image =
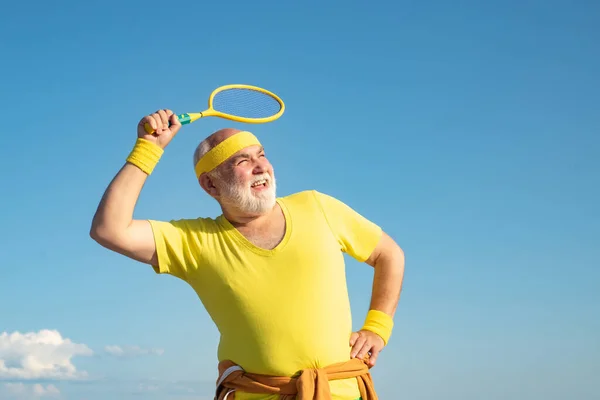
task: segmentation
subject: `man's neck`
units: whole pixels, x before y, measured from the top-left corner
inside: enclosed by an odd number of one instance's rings
[[[277,202],[268,212],[258,215],[237,214],[229,212],[223,212],[224,217],[231,223],[231,225],[249,241],[257,247],[268,250],[274,249],[281,242],[285,236],[287,225],[283,211]]]
[[[241,212],[237,210],[229,210],[223,207],[222,209],[224,217],[236,228],[256,228],[268,224],[270,220],[276,213],[279,206],[276,202],[275,205],[269,210],[264,213],[260,214],[249,214]]]

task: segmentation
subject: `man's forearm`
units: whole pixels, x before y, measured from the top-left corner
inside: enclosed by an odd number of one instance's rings
[[[101,200],[93,219],[91,228],[92,236],[102,237],[116,234],[127,229],[133,218],[134,209],[140,194],[148,175],[137,167],[127,162],[116,175],[107,188]]]
[[[395,313],[400,297],[404,274],[404,255],[402,250],[395,246],[394,249],[387,252],[382,252],[374,263],[374,275],[371,300],[370,309],[384,312],[392,317]]]

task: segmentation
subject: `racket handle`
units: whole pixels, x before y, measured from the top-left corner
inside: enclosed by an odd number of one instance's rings
[[[191,118],[189,114],[185,113],[186,114],[181,114],[177,116],[179,121],[182,125],[188,124],[192,122]]]
[[[185,113],[186,114],[181,114],[177,116],[177,117],[179,121],[182,125],[188,124],[192,122],[192,120],[189,114]],[[151,135],[154,131],[151,126],[147,123],[144,126],[145,131]],[[171,124],[169,121],[169,126],[171,126]]]

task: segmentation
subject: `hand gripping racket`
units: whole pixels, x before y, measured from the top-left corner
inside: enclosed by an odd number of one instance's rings
[[[275,94],[265,89],[254,86],[242,84],[232,84],[219,87],[210,94],[208,101],[208,109],[201,112],[191,112],[178,115],[177,117],[182,125],[189,124],[201,118],[210,116],[219,117],[243,123],[265,123],[273,121],[279,118],[285,110],[285,106],[282,100]],[[145,130],[149,133],[155,132],[150,125],[146,123]]]

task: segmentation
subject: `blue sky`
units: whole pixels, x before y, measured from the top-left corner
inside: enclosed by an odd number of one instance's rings
[[[598,49],[600,5],[590,1],[418,2],[302,2],[213,2],[13,2],[4,6],[0,19],[0,112],[4,121],[0,162],[0,254],[0,398],[123,399],[210,399],[216,366],[217,333],[192,290],[174,278],[155,275],[150,268],[105,250],[88,238],[91,219],[104,189],[121,166],[135,139],[135,125],[141,116],[164,106],[179,113],[204,109],[208,93],[221,84],[246,83],[264,86],[280,94],[288,109],[278,122],[249,128],[260,137],[275,168],[280,196],[311,188],[336,196],[383,227],[406,251],[406,276],[393,336],[373,372],[381,399],[439,400],[520,399],[534,400],[591,399],[600,394],[592,377],[600,375],[600,136],[600,55]],[[192,152],[199,141],[217,128],[244,125],[208,118],[184,128],[171,145],[142,192],[135,217],[161,219],[219,215],[218,207],[198,187],[193,177]],[[348,258],[348,276],[355,328],[359,328],[368,306],[373,270]],[[71,369],[54,367],[41,377],[26,357],[45,363],[70,360]]]

